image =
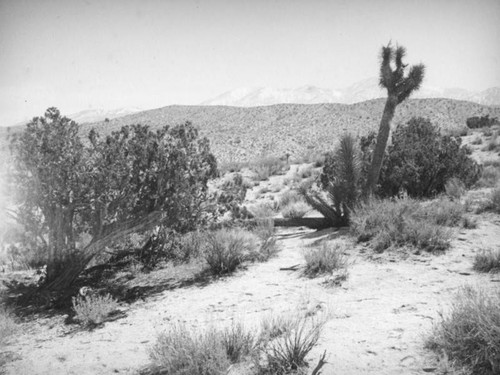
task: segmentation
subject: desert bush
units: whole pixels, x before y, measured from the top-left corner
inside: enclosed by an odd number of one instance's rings
[[[222,331],[212,328],[201,332],[194,332],[188,329],[183,325],[175,325],[166,332],[159,335],[154,345],[150,350],[149,354],[153,364],[152,374],[187,375],[225,375],[231,363],[223,343],[223,335]]]
[[[455,199],[459,199],[465,194],[466,190],[464,185],[461,180],[455,177],[453,177],[447,181],[445,185],[445,189],[446,195],[447,195],[451,198]]]
[[[296,374],[308,367],[308,363],[305,358],[317,344],[326,321],[321,319],[309,319],[305,317],[295,321],[291,329],[283,331],[283,334],[268,342],[264,347],[266,362],[260,369],[260,374],[271,374],[275,375]]]
[[[347,258],[344,254],[345,248],[342,244],[329,242],[324,242],[318,247],[305,250],[304,255],[306,263],[304,271],[304,274],[309,277],[315,277],[318,275],[332,272],[346,267],[347,263]]]
[[[401,190],[405,190],[410,197],[431,197],[445,190],[445,183],[454,177],[460,180],[467,188],[473,185],[480,177],[481,167],[469,156],[470,151],[467,147],[462,147],[460,138],[441,135],[439,129],[432,124],[429,120],[421,118],[412,118],[406,125],[397,127],[392,137],[392,144],[388,147],[380,177],[378,193],[383,196],[396,196]]]
[[[392,247],[399,247],[408,246],[432,252],[445,250],[450,246],[451,234],[450,230],[442,226],[442,224],[450,225],[455,222],[455,210],[451,208],[451,213],[445,208],[442,214],[440,208],[435,209],[431,203],[422,207],[418,201],[410,198],[406,199],[386,200],[372,199],[362,203],[353,211],[351,222],[351,231],[357,238],[359,242],[372,241],[372,246],[376,252],[380,252]]]
[[[221,229],[207,234],[207,241],[204,256],[213,274],[219,275],[227,273],[232,273],[242,262],[248,258],[249,254],[254,254],[258,248],[258,238],[251,233],[242,229],[237,228],[233,229]]]
[[[426,343],[426,347],[439,353],[443,352],[452,360],[472,369],[472,374],[497,374],[500,370],[500,308],[500,287],[489,293],[484,289],[467,286],[461,288],[456,294],[452,302],[450,311],[446,316],[442,316],[441,322],[434,327],[434,331]]]
[[[300,218],[304,217],[307,213],[311,211],[311,207],[306,203],[302,201],[298,201],[289,204],[281,209],[282,216],[285,218]]]
[[[253,217],[257,219],[264,219],[273,218],[275,214],[275,208],[278,207],[271,204],[273,203],[269,203],[265,202],[267,203],[260,203],[249,207],[248,209]]]
[[[4,343],[8,338],[10,336],[14,334],[18,331],[19,327],[17,324],[13,314],[7,308],[0,304],[0,345]]]
[[[188,123],[173,127],[166,126],[154,131],[143,125],[126,126],[102,138],[93,130],[89,131],[87,143],[82,139],[77,124],[64,116],[55,108],[49,108],[43,117],[37,117],[27,124],[23,132],[15,135],[11,141],[11,151],[13,155],[13,177],[18,192],[17,217],[35,242],[40,245],[46,244],[49,256],[46,279],[48,289],[62,290],[69,286],[101,250],[126,234],[144,231],[158,225],[159,221],[181,232],[192,230],[207,219],[204,203],[208,192],[207,181],[217,175],[216,158],[211,154],[208,139],[198,137],[198,130]],[[91,240],[86,246],[80,246],[77,240],[82,233],[90,234]],[[67,257],[68,250],[79,257]]]
[[[73,309],[75,312],[75,320],[79,321],[82,325],[87,326],[97,325],[105,321],[108,316],[117,309],[118,303],[111,295],[107,294],[103,296],[90,294],[91,295],[73,297],[72,300]]]
[[[361,190],[360,182],[361,166],[361,156],[356,144],[356,139],[352,136],[347,134],[341,137],[338,147],[333,153],[326,154],[325,163],[320,179],[320,183],[316,187],[316,191],[312,185],[302,185],[300,191],[306,202],[325,217],[331,221],[334,226],[349,224],[349,216],[351,210],[360,196]],[[324,191],[318,191],[318,188]]]
[[[231,326],[222,331],[221,341],[230,362],[233,363],[237,363],[252,355],[255,348],[256,340],[253,334],[245,329],[242,323],[233,323]]]
[[[481,128],[485,127],[489,127],[497,123],[498,122],[497,118],[490,118],[488,114],[484,116],[472,116],[474,117],[467,118],[466,123],[467,127],[471,129]]]
[[[486,250],[479,253],[475,256],[474,260],[473,269],[480,272],[500,272],[500,249],[495,250]]]

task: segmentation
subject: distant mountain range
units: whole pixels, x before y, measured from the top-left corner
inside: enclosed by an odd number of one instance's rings
[[[312,86],[305,86],[294,89],[285,89],[265,87],[249,88],[239,88],[222,94],[212,99],[204,101],[200,105],[218,105],[244,107],[250,107],[289,103],[298,104],[312,104],[329,103],[352,104],[378,98],[387,97],[387,92],[379,87],[377,78],[370,78],[358,82],[344,89],[329,89]],[[500,106],[500,87],[495,87],[479,92],[474,92],[458,88],[447,89],[424,86],[414,94],[411,98],[444,98],[468,101],[484,105],[495,106]]]

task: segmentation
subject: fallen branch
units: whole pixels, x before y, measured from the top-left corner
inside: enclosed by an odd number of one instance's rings
[[[296,264],[298,265],[294,265],[289,267],[283,267],[278,270],[282,271],[286,271],[290,270],[291,271],[295,271],[299,268],[300,264]]]

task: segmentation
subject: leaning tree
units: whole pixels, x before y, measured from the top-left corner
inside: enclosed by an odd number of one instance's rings
[[[423,64],[411,66],[407,75],[405,75],[405,71],[408,65],[403,63],[403,59],[406,54],[406,49],[402,46],[398,46],[394,49],[389,42],[388,46],[382,47],[381,55],[380,76],[379,85],[387,90],[388,95],[380,124],[375,147],[373,154],[365,188],[365,195],[369,195],[374,192],[377,185],[383,160],[386,147],[390,132],[390,127],[397,105],[404,101],[415,91],[419,89],[424,77],[425,68]]]
[[[78,124],[60,115],[56,108],[49,108],[43,117],[34,118],[27,126],[23,132],[12,140],[11,147],[16,167],[14,176],[19,194],[18,219],[36,237],[33,241],[41,251],[47,251],[47,271],[45,288],[49,290],[64,290],[75,280],[93,258],[108,245],[130,233],[146,230],[156,225],[164,225],[180,231],[191,229],[204,218],[203,205],[208,192],[207,181],[217,175],[216,161],[210,151],[208,139],[199,138],[197,130],[189,123],[171,127],[166,126],[156,131],[140,125],[127,126],[102,138],[92,129],[86,143],[81,140]]]

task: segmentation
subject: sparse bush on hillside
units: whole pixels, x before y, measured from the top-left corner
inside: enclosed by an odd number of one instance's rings
[[[443,317],[441,322],[434,327],[434,332],[427,341],[426,347],[440,354],[444,352],[449,359],[472,369],[472,374],[482,375],[487,374],[500,374],[500,308],[500,287],[490,292],[483,289],[467,286],[460,289],[455,296],[449,313]]]
[[[444,191],[446,182],[453,177],[458,178],[467,188],[471,186],[480,178],[481,168],[474,160],[469,157],[470,150],[461,146],[461,139],[441,135],[438,128],[434,127],[430,121],[422,118],[413,118],[404,126],[398,126],[392,137],[392,144],[388,147],[381,173],[378,193],[384,196],[395,196],[403,189],[412,197],[431,197]]]
[[[495,250],[486,250],[479,253],[475,256],[474,260],[473,269],[480,272],[500,272],[500,249]]]
[[[410,199],[384,200],[372,199],[359,205],[353,212],[351,220],[351,230],[360,242],[371,241],[372,248],[377,252],[381,252],[391,247],[401,247],[408,246],[431,252],[445,250],[450,247],[451,234],[450,230],[442,225],[456,225],[458,218],[456,206],[429,204],[422,206],[418,200]]]
[[[490,118],[488,114],[484,116],[475,116],[468,118],[467,117],[466,123],[467,127],[471,129],[481,128],[486,127],[490,127],[498,122],[497,118]]]
[[[326,154],[325,164],[320,179],[319,188],[323,189],[325,193],[306,185],[301,187],[301,193],[308,204],[323,215],[327,219],[331,220],[333,226],[343,225],[347,225],[349,222],[350,211],[357,201],[361,193],[360,179],[361,169],[361,163],[360,154],[353,136],[346,134],[340,140],[339,145],[334,153]]]
[[[256,173],[258,179],[262,181],[269,179],[270,176],[279,175],[285,173],[290,167],[287,161],[277,157],[269,156],[265,156],[250,163],[249,168]]]

